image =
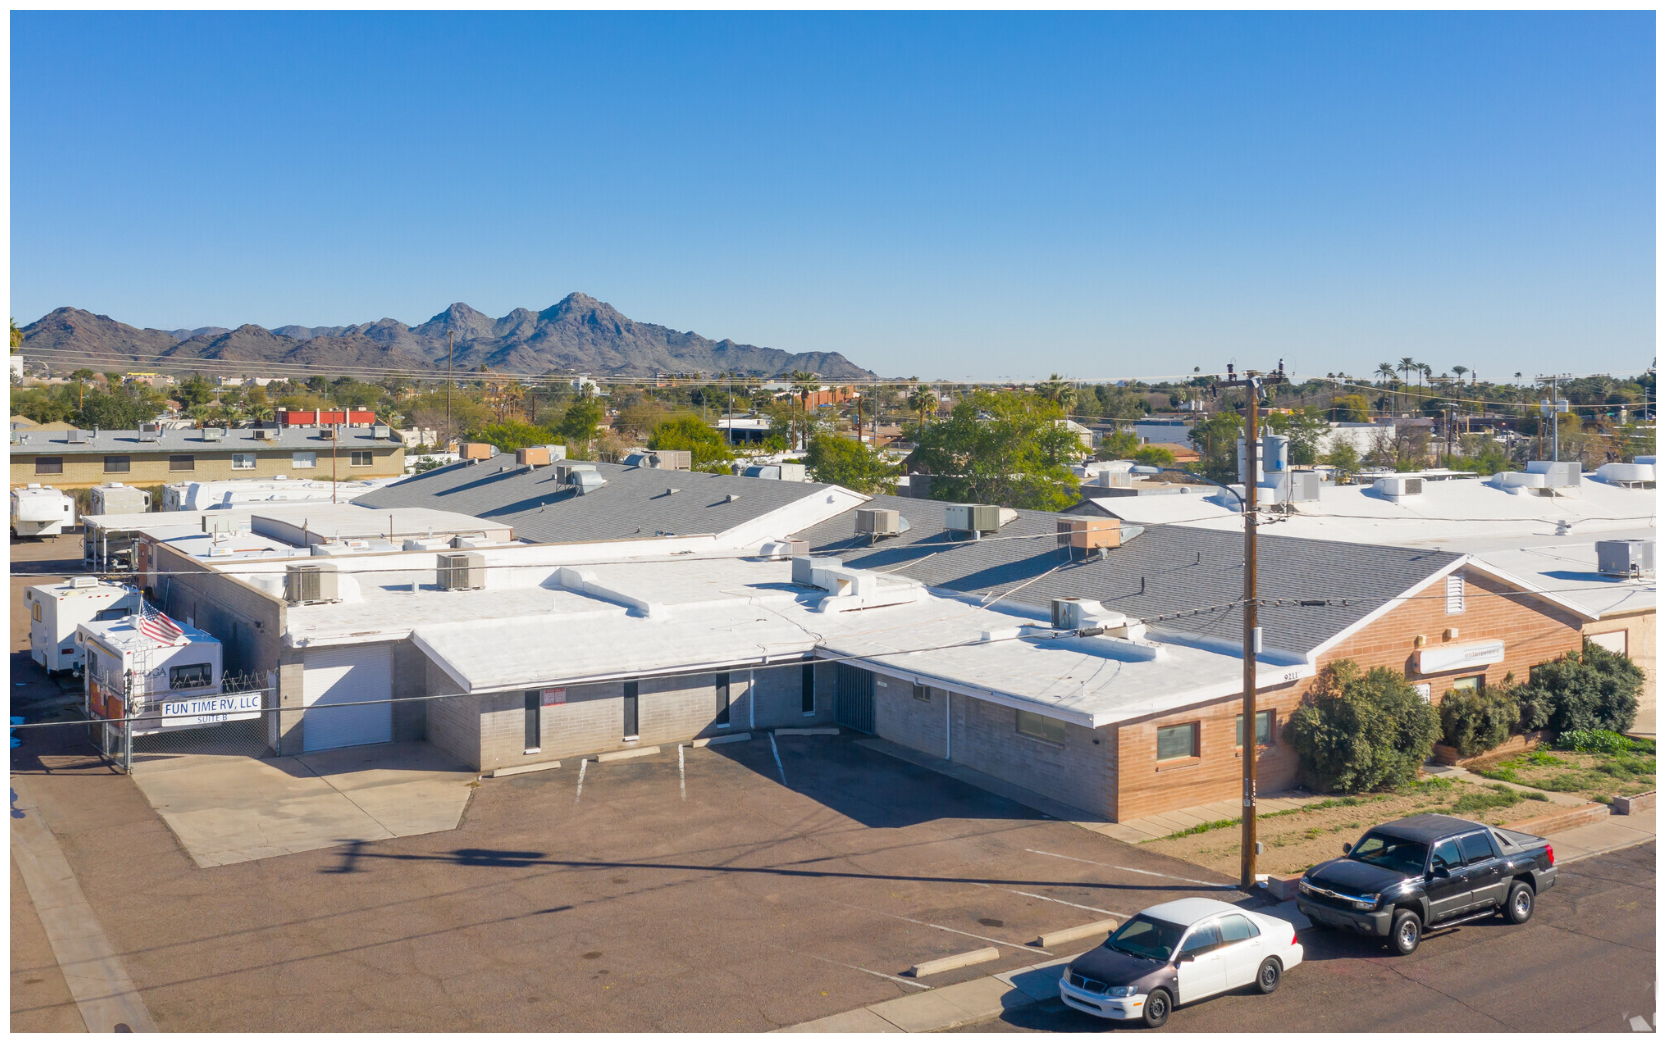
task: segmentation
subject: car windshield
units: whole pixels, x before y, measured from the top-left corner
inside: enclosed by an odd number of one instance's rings
[[[1421,842],[1371,832],[1360,840],[1348,858],[1404,873],[1415,874],[1423,872],[1429,846]]]
[[[1168,959],[1179,943],[1186,927],[1139,915],[1129,920],[1110,936],[1105,944],[1109,948],[1147,959],[1162,960]]]

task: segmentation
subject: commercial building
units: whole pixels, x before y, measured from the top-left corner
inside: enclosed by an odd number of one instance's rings
[[[1534,591],[1578,617],[1582,634],[1630,657],[1647,674],[1635,730],[1655,734],[1655,573],[1616,576],[1601,571],[1596,545],[1609,541],[1655,541],[1655,462],[1606,466],[1600,474],[1579,474],[1567,485],[1523,486],[1516,475],[1417,482],[1418,492],[1405,484],[1393,494],[1372,485],[1338,486],[1321,483],[1318,500],[1284,504],[1265,520],[1263,532],[1364,545],[1395,546],[1469,555],[1474,562]],[[1235,499],[1206,488],[1180,497],[1098,499],[1075,506],[1074,513],[1119,518],[1127,523],[1176,525],[1227,533],[1241,530],[1241,516]],[[1520,477],[1541,479],[1544,471],[1531,471]]]
[[[392,478],[402,475],[404,447],[398,435],[379,427],[317,428],[216,428],[189,430],[153,428],[130,431],[21,429],[11,432],[10,471],[12,486],[42,481],[60,488],[86,488],[116,480],[141,487],[176,482],[288,476],[347,479]]]

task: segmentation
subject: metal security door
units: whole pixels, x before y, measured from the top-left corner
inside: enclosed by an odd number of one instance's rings
[[[303,752],[388,742],[392,739],[392,711],[388,701],[392,695],[390,646],[383,644],[308,649],[303,658]],[[342,703],[359,705],[335,706]]]
[[[867,734],[874,734],[874,675],[868,671],[842,663],[836,663],[836,700],[835,715],[837,724]]]

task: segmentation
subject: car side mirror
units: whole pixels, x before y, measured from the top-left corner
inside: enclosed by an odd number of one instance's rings
[[[1352,844],[1346,841],[1343,845],[1343,852],[1345,855],[1349,855],[1352,849]]]
[[[1439,864],[1433,866],[1431,872],[1431,876],[1445,878],[1450,876],[1448,868],[1443,865]]]
[[[1194,962],[1195,956],[1191,954],[1180,954],[1175,961],[1179,965],[1188,962]]]

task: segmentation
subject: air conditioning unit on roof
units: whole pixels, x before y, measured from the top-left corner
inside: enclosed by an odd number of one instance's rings
[[[1376,478],[1373,489],[1381,495],[1394,499],[1423,495],[1423,482],[1421,478],[1403,475]]]
[[[443,590],[483,589],[485,582],[485,558],[481,553],[473,551],[454,551],[437,554],[437,585]]]
[[[952,504],[945,507],[945,528],[952,531],[981,533],[996,532],[1001,528],[1002,520],[999,506],[984,504]]]
[[[210,442],[221,441],[225,438],[226,433],[226,429],[222,428],[204,428],[201,433],[201,440]]]
[[[1595,545],[1598,558],[1598,571],[1604,575],[1625,578],[1655,576],[1655,539],[1597,541]]]
[[[302,604],[340,601],[336,565],[328,563],[286,564],[284,580],[285,600],[292,604]]]
[[[873,508],[860,508],[854,512],[856,533],[877,536],[896,536],[909,529],[909,521],[902,519],[898,510]]]
[[[138,439],[142,441],[155,441],[159,440],[161,431],[160,426],[155,423],[140,423],[138,430]]]
[[[261,427],[257,427],[252,430],[252,434],[254,438],[262,440],[271,440],[274,436],[276,432],[272,429]]]

